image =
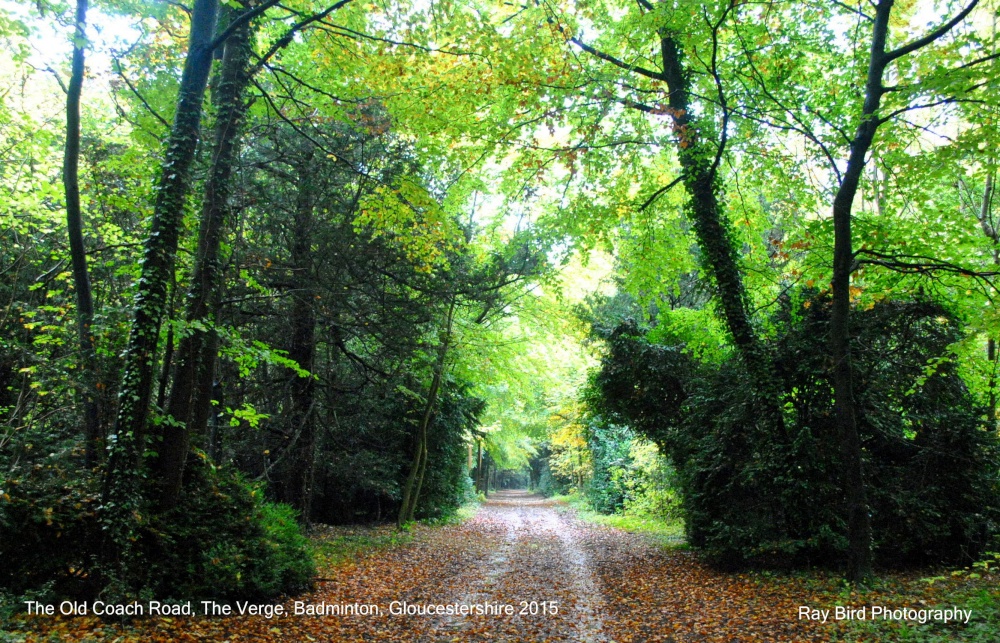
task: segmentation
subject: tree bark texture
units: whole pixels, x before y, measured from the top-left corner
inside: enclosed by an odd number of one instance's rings
[[[94,308],[83,236],[83,223],[78,176],[79,166],[81,126],[80,121],[80,102],[85,70],[86,27],[88,0],[77,0],[70,81],[67,89],[66,138],[64,153],[63,178],[66,205],[67,227],[77,308],[78,339],[80,358],[78,371],[80,384],[79,396],[84,414],[85,467],[90,468],[96,464],[97,448],[100,438],[100,410],[98,404],[97,386],[100,380],[93,331]]]
[[[217,88],[213,87],[213,101],[217,112],[210,168],[204,191],[199,230],[199,239],[193,272],[185,304],[186,331],[182,336],[176,352],[171,391],[166,410],[170,420],[158,426],[157,456],[153,465],[153,473],[158,486],[158,502],[162,509],[172,507],[178,499],[192,435],[204,435],[211,410],[212,388],[219,337],[214,328],[221,284],[220,249],[223,234],[229,219],[232,171],[240,146],[240,127],[246,111],[245,90],[249,82],[248,68],[252,51],[250,22],[244,20],[225,41]],[[228,7],[223,13],[231,19],[239,14]]]

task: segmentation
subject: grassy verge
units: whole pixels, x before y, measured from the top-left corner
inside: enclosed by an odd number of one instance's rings
[[[665,520],[648,516],[620,515],[616,514],[610,515],[601,514],[590,509],[584,497],[579,494],[554,496],[553,500],[565,507],[572,509],[580,519],[592,523],[611,527],[631,532],[644,534],[654,541],[662,545],[674,547],[683,546],[684,542],[684,529],[683,522],[679,520]]]
[[[846,620],[837,624],[834,640],[849,643],[873,641],[891,641],[905,643],[936,643],[953,642],[976,643],[995,643],[1000,640],[1000,573],[991,565],[980,565],[969,568],[956,570],[929,578],[911,574],[894,574],[880,576],[867,591],[842,591],[840,599],[847,604],[917,610],[914,616],[919,616],[919,610],[961,609],[972,612],[967,623],[962,617],[956,622],[906,620],[872,619],[869,611],[867,620]],[[991,554],[992,565],[1000,564],[1000,554]]]
[[[309,534],[317,569],[321,572],[353,560],[362,555],[375,551],[394,547],[412,542],[413,537],[411,532],[398,530],[392,525],[381,525],[372,527],[352,526],[330,526],[322,525],[315,527]]]
[[[441,518],[421,522],[430,526],[438,526],[460,524],[470,519],[475,515],[479,508],[481,503],[479,500],[475,500],[459,507],[451,513]]]

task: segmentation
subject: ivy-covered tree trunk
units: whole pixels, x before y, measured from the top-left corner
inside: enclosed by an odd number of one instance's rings
[[[300,511],[301,518],[306,524],[310,521],[315,463],[316,432],[315,417],[315,379],[313,375],[316,347],[315,282],[311,249],[313,241],[315,200],[312,176],[313,153],[310,149],[299,168],[300,181],[297,193],[291,254],[292,282],[293,288],[288,357],[297,363],[308,375],[290,373],[288,382],[290,399],[288,415],[288,431],[295,436],[285,488],[285,501]]]
[[[750,321],[744,287],[734,242],[719,198],[720,188],[716,163],[717,152],[701,138],[697,122],[691,113],[687,72],[683,64],[681,51],[673,37],[665,33],[661,38],[662,76],[668,87],[670,114],[677,139],[677,154],[682,170],[683,183],[690,197],[687,208],[700,246],[705,254],[707,266],[716,284],[716,291],[727,327],[738,350],[750,369],[754,369],[765,359],[760,348],[760,343]]]
[[[724,320],[747,370],[762,389],[763,419],[776,433],[778,437],[789,440],[780,406],[782,391],[774,369],[771,356],[764,348],[753,326],[735,244],[719,195],[722,190],[717,170],[724,143],[724,133],[713,146],[702,140],[696,120],[692,115],[689,100],[689,82],[678,44],[670,34],[662,33],[661,40],[662,77],[669,90],[669,110],[677,140],[677,152],[682,171],[683,183],[690,197],[687,208],[710,275],[714,280]]]
[[[85,70],[86,27],[88,0],[77,0],[70,82],[67,89],[66,134],[63,171],[68,235],[77,308],[78,341],[80,353],[79,374],[80,386],[79,395],[84,413],[85,466],[89,469],[96,464],[100,427],[97,387],[99,380],[93,330],[94,308],[83,236],[83,226],[78,173],[80,149],[80,101]]]
[[[172,277],[185,204],[191,185],[190,168],[197,149],[205,88],[212,64],[212,44],[218,9],[218,0],[196,0],[192,7],[188,51],[181,79],[174,122],[168,138],[155,201],[150,233],[146,240],[133,307],[133,318],[125,356],[118,411],[114,429],[108,438],[110,454],[104,477],[103,520],[105,524],[103,556],[107,573],[116,576],[123,592],[133,585],[138,565],[132,550],[136,527],[148,492],[141,469],[146,444],[145,435],[149,416],[160,327],[166,311],[167,286]]]
[[[150,410],[151,388],[160,328],[166,309],[166,292],[174,267],[184,208],[191,184],[190,169],[197,147],[204,94],[212,62],[212,38],[214,34],[218,4],[217,0],[197,0],[193,6],[188,51],[180,86],[175,119],[167,143],[154,208],[151,229],[145,244],[140,276],[136,288],[132,324],[126,353],[118,413],[113,436],[111,479],[120,469],[137,467]]]
[[[213,86],[213,103],[217,111],[210,170],[204,189],[197,252],[186,304],[186,329],[178,346],[172,381],[173,385],[167,406],[168,420],[158,426],[157,456],[152,469],[158,485],[159,505],[164,508],[175,505],[180,491],[185,460],[189,452],[191,435],[204,435],[211,410],[212,386],[219,338],[214,328],[220,288],[220,249],[223,233],[229,219],[232,170],[240,147],[240,127],[246,111],[245,91],[249,81],[248,68],[252,51],[251,38],[253,30],[249,22],[243,21],[232,33],[225,43],[217,87]],[[224,29],[238,13],[228,7],[224,12],[228,19],[219,22]]]

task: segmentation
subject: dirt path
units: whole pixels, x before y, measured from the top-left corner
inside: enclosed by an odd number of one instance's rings
[[[431,643],[441,641],[572,642],[807,641],[825,640],[814,624],[798,621],[796,596],[806,593],[785,583],[759,584],[747,577],[721,574],[704,567],[690,552],[665,550],[636,535],[583,523],[550,501],[524,492],[495,493],[474,518],[458,526],[419,529],[413,543],[365,557],[358,562],[339,567],[311,593],[284,602],[285,615],[277,618],[251,617],[172,619],[144,619],[130,633],[95,622],[88,639],[80,622],[66,622],[64,641],[128,640],[134,635],[143,641],[294,642],[399,641]],[[296,609],[313,612],[295,616]]]

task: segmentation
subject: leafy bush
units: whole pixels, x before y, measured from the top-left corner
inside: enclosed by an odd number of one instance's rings
[[[66,594],[88,593],[93,591],[93,574],[100,531],[97,519],[98,494],[96,481],[91,475],[81,475],[70,460],[53,454],[25,467],[15,466],[0,486],[0,558],[4,563],[0,568],[0,588],[14,594],[22,594],[46,585],[55,593]]]
[[[631,440],[634,435],[632,431],[624,427],[592,423],[587,427],[586,436],[592,457],[593,467],[592,474],[584,489],[585,495],[591,507],[596,511],[607,514],[618,513],[622,511],[631,494],[632,462],[630,454]]]
[[[676,473],[654,443],[626,427],[606,423],[599,417],[593,417],[587,428],[588,446],[593,460],[593,472],[584,490],[590,508],[601,513],[665,519],[678,517],[678,499]]]
[[[181,499],[176,508],[140,519],[137,534],[137,552],[128,579],[118,578],[100,563],[103,532],[101,528],[98,479],[79,470],[71,461],[53,456],[44,458],[26,468],[15,467],[0,489],[0,558],[6,562],[0,569],[0,589],[12,595],[32,594],[45,587],[51,599],[59,596],[92,597],[110,588],[111,594],[192,600],[203,598],[267,598],[304,589],[310,584],[314,569],[305,537],[301,533],[291,507],[264,502],[262,492],[231,471],[214,468],[198,457],[188,468]]]
[[[669,455],[678,473],[690,543],[703,547],[724,564],[762,563],[837,562],[846,550],[846,512],[840,486],[842,469],[826,346],[829,312],[828,301],[816,297],[788,303],[773,322],[777,330],[770,349],[779,380],[778,391],[762,390],[735,357],[719,365],[699,363],[679,345],[667,347],[649,343],[635,324],[620,325],[608,338],[610,350],[593,382],[589,404],[612,422],[630,425],[659,444]],[[998,445],[996,435],[984,426],[985,410],[976,403],[949,358],[948,347],[959,339],[958,322],[938,304],[921,302],[883,302],[868,310],[854,310],[852,321],[856,394],[877,560],[884,564],[970,559],[982,550],[998,527]],[[784,422],[766,421],[776,401]]]
[[[679,507],[680,501],[677,485],[676,473],[666,457],[661,454],[655,444],[646,439],[639,437],[631,441],[630,452],[634,474],[630,481],[630,493],[624,504],[624,514],[632,516],[665,519],[675,519],[680,517]]]
[[[314,570],[307,543],[295,519],[295,512],[288,506],[264,501],[262,491],[247,483],[235,472],[215,468],[197,458],[191,465],[180,503],[174,509],[156,516],[144,534],[142,542],[144,558],[149,561],[148,589],[156,596],[182,599],[213,598],[264,598],[303,590],[309,586]]]

